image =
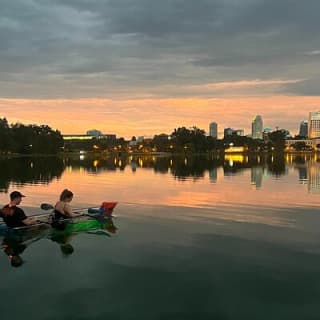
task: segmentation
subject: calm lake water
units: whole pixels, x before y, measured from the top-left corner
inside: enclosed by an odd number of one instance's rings
[[[320,281],[320,158],[313,155],[291,156],[260,156],[250,157],[237,155],[218,159],[153,157],[96,159],[85,158],[25,158],[0,160],[0,203],[7,204],[10,191],[18,190],[26,195],[21,205],[29,215],[40,213],[40,203],[55,203],[61,191],[66,187],[74,192],[73,207],[96,207],[104,201],[118,201],[113,218],[105,228],[109,235],[104,232],[79,231],[67,235],[67,243],[73,247],[73,252],[64,252],[60,241],[48,230],[37,232],[19,240],[20,255],[24,262],[20,267],[12,267],[5,249],[0,252],[0,271],[2,275],[0,290],[1,300],[0,304],[1,318],[10,319],[150,319],[319,319]],[[6,242],[6,235],[1,235],[1,242]]]

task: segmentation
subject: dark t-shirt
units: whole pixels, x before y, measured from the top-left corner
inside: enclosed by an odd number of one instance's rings
[[[13,228],[18,227],[25,226],[25,224],[23,222],[27,217],[22,209],[16,206],[10,207],[9,209],[9,205],[7,205],[3,207],[4,211],[0,213],[0,217],[2,217],[4,221],[9,228]],[[10,210],[10,214],[5,212],[9,210]]]

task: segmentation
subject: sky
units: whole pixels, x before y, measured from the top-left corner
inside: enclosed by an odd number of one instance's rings
[[[175,128],[196,126],[207,131],[210,122],[217,122],[219,133],[226,127],[245,130],[245,134],[251,134],[251,120],[258,114],[262,115],[265,127],[289,129],[292,134],[297,134],[300,121],[308,119],[309,111],[320,111],[320,20],[318,16],[320,1],[315,0],[72,0],[0,0],[0,117],[6,117],[10,123],[47,124],[65,134],[81,134],[91,129],[97,129],[107,134],[113,133],[126,138],[172,132]]]

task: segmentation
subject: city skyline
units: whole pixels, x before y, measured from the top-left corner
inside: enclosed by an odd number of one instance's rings
[[[173,132],[173,130],[179,127],[191,127],[195,126],[206,131],[205,132],[209,135],[209,131],[208,127],[212,121],[207,123],[208,119],[207,118],[203,119],[203,115],[200,116],[201,122],[205,125],[199,126],[194,120],[187,125],[180,119],[185,119],[186,116],[177,119],[176,126],[171,128],[168,125],[151,126],[149,132],[144,134],[142,132],[139,128],[135,131],[134,131],[138,124],[132,124],[132,129],[128,131],[125,122],[123,127],[118,125],[116,117],[113,120],[113,124],[112,128],[116,128],[120,130],[111,130],[102,122],[97,121],[87,122],[85,119],[87,113],[79,114],[65,113],[65,118],[62,116],[63,111],[57,113],[40,110],[40,112],[37,111],[37,119],[41,119],[44,121],[31,121],[32,117],[25,118],[24,116],[16,117],[11,117],[11,118],[4,114],[0,115],[1,118],[6,118],[9,123],[21,123],[26,125],[33,124],[43,124],[51,126],[55,130],[59,130],[63,135],[86,134],[87,131],[94,130],[100,131],[104,134],[115,134],[119,137],[124,137],[129,140],[132,136],[138,136],[151,137],[155,135],[164,133],[169,134]],[[228,123],[224,120],[224,125],[216,121],[218,128],[218,138],[222,138],[224,134],[224,129],[237,127],[239,130],[243,130],[245,135],[251,135],[252,131],[252,119],[246,117],[245,113],[241,118],[241,123],[247,123],[243,126]],[[262,128],[271,128],[272,130],[281,129],[288,130],[293,136],[299,134],[301,122],[308,118],[310,112],[320,112],[320,111],[309,111],[306,116],[300,119],[295,123],[289,123],[287,120],[288,125],[287,127],[279,125],[280,121],[278,123],[276,118],[275,121],[275,125],[271,126],[267,122]],[[72,120],[70,124],[62,122],[62,118]],[[32,107],[25,113],[29,115],[32,111]],[[261,115],[265,124],[265,116],[261,113]],[[70,131],[64,131],[64,128],[71,128]],[[9,114],[11,110],[8,108],[6,112]],[[91,127],[86,127],[87,124],[91,124]],[[236,115],[239,119],[240,112]],[[81,108],[86,109],[83,105]],[[285,112],[280,114],[286,115]],[[42,100],[42,104],[46,103]],[[251,117],[254,118],[256,114]],[[5,108],[1,108],[3,111]],[[54,117],[56,114],[57,118]]]
[[[174,128],[181,126],[203,128],[207,131],[209,121],[216,121],[220,128],[232,127],[243,128],[247,134],[251,131],[251,119],[258,114],[263,115],[264,124],[272,128],[286,128],[293,134],[299,133],[299,123],[308,118],[308,112],[320,110],[319,70],[320,42],[318,38],[319,23],[317,13],[320,8],[320,3],[313,0],[306,3],[295,0],[269,1],[253,0],[249,1],[213,0],[159,2],[154,0],[119,0],[47,1],[16,0],[3,3],[0,15],[1,30],[0,35],[0,117],[6,117],[10,123],[45,124],[66,134],[84,133],[91,128],[129,138],[133,135],[150,136],[161,133],[170,134]]]

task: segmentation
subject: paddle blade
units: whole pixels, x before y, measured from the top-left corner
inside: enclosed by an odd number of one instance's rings
[[[46,203],[42,203],[40,206],[41,209],[44,210],[51,210],[55,208],[50,204]]]

